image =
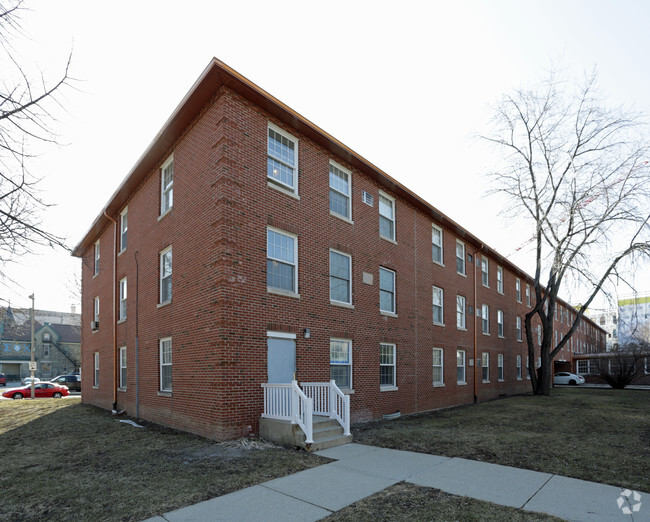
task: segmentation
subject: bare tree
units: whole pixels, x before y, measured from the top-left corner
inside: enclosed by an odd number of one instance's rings
[[[30,251],[35,245],[64,246],[63,239],[42,227],[41,218],[42,211],[49,205],[40,197],[37,186],[39,179],[29,171],[28,164],[36,154],[35,149],[41,144],[57,144],[57,137],[53,130],[54,119],[53,112],[59,104],[60,91],[70,83],[71,79],[69,75],[70,55],[61,75],[53,81],[46,80],[42,73],[32,74],[30,64],[21,63],[20,54],[12,43],[16,38],[24,36],[20,22],[24,11],[23,0],[12,0],[0,3],[0,131],[0,265]]]
[[[650,348],[646,341],[635,341],[610,352],[610,357],[602,361],[600,365],[600,375],[602,379],[614,389],[622,389],[640,379],[645,373],[646,358],[650,355]]]
[[[505,195],[509,203],[507,214],[529,222],[535,255],[534,300],[532,309],[524,316],[530,368],[535,368],[535,349],[532,319],[541,325],[541,368],[531,374],[533,393],[543,395],[550,395],[552,361],[579,326],[585,310],[612,277],[624,277],[623,267],[627,261],[649,255],[650,148],[642,133],[646,129],[641,118],[620,108],[608,108],[596,91],[596,77],[593,73],[572,93],[567,83],[557,81],[554,75],[535,90],[520,90],[504,97],[496,107],[493,133],[483,137],[505,153],[503,163],[492,175],[494,192]],[[559,292],[566,280],[579,285],[585,298],[568,331],[558,343],[554,342],[553,320]]]

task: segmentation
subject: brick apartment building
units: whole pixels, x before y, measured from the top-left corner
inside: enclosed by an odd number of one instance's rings
[[[263,406],[262,382],[327,382],[332,378],[350,399],[351,421],[363,421],[398,411],[411,413],[529,391],[523,317],[530,304],[531,280],[524,272],[391,177],[223,63],[213,59],[89,228],[73,254],[83,259],[83,401],[102,407],[126,410],[128,414],[217,439],[235,438],[258,430]],[[559,359],[570,365],[572,351],[604,343],[604,332],[587,318]],[[562,301],[556,321],[558,334],[567,331],[575,311]]]

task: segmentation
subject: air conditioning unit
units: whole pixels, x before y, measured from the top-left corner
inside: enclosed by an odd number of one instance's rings
[[[97,321],[91,321],[91,329],[94,330],[98,330],[99,326],[99,322]]]

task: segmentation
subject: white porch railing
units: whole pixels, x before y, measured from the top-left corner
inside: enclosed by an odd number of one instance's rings
[[[294,379],[291,383],[263,383],[262,385],[264,392],[264,410],[262,417],[271,419],[286,420],[299,425],[305,434],[305,444],[313,444],[313,400],[305,395]]]
[[[339,389],[334,380],[332,380],[328,383],[301,383],[302,390],[306,396],[313,400],[314,414],[327,416],[332,419],[336,419],[343,428],[345,437],[350,435],[350,396],[346,395]]]

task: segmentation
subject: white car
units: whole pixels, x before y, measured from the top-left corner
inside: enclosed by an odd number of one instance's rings
[[[31,385],[31,381],[33,379],[30,377],[26,377],[22,379],[22,384],[25,385]],[[34,380],[35,383],[41,382],[41,380],[40,379],[35,377]]]
[[[555,385],[571,385],[584,384],[586,379],[580,375],[575,374],[567,372],[559,372],[554,375],[554,381],[553,381]]]

